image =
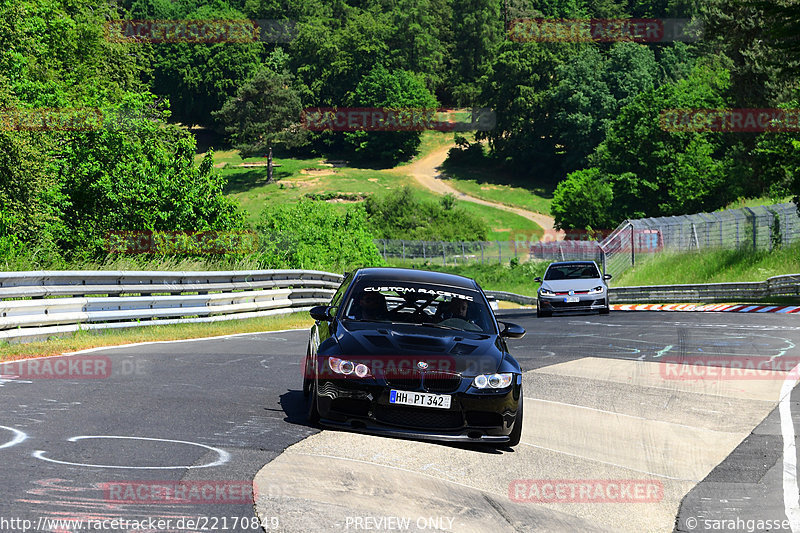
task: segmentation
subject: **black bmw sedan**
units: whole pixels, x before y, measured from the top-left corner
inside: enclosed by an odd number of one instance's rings
[[[514,447],[520,441],[523,412],[522,377],[519,363],[509,354],[505,338],[521,338],[526,331],[515,324],[498,322],[482,290],[474,280],[451,274],[395,268],[364,268],[348,274],[328,306],[315,307],[310,312],[316,323],[312,328],[305,362],[303,390],[308,400],[308,420],[314,424],[403,437],[454,442],[493,443]]]

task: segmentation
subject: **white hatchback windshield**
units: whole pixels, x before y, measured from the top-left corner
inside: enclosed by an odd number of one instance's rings
[[[582,264],[560,265],[553,265],[548,268],[544,279],[548,281],[577,279],[595,279],[600,277],[597,267],[591,263],[584,263]]]

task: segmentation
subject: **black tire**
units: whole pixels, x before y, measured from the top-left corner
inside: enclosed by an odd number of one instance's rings
[[[509,440],[507,444],[508,447],[512,447],[516,446],[520,443],[522,430],[523,420],[523,399],[522,390],[520,390],[520,396],[518,408],[514,424],[512,431],[509,435]]]
[[[607,315],[610,313],[610,309],[609,307],[605,307],[605,308],[600,309],[599,313],[602,315]]]
[[[311,379],[308,402],[307,411],[307,420],[310,426],[317,426],[319,422],[320,417],[318,409],[317,400],[317,395],[315,383]]]
[[[303,397],[308,398],[310,394],[312,380],[308,377],[312,375],[311,374],[312,367],[310,361],[310,345],[307,349],[307,354],[304,360],[303,385]]]
[[[543,311],[539,302],[537,302],[537,318],[541,318],[548,317],[552,316],[552,312],[548,311]]]

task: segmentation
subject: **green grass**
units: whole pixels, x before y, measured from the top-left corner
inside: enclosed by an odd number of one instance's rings
[[[273,163],[281,165],[273,170],[273,183],[267,185],[267,171],[265,167],[248,168],[239,166],[243,163],[266,163],[266,158],[241,158],[235,150],[215,152],[215,166],[225,165],[218,170],[229,180],[224,193],[237,200],[246,213],[249,222],[255,225],[262,210],[269,203],[294,203],[307,194],[321,194],[333,192],[352,193],[363,195],[384,194],[408,185],[414,188],[420,197],[430,201],[439,201],[440,196],[422,187],[417,181],[401,172],[345,167],[334,168],[323,164],[325,158],[298,159],[274,158]],[[491,207],[460,201],[456,205],[485,220],[490,230],[488,240],[507,240],[513,236],[524,235],[534,241],[543,235],[543,229],[534,222],[515,214]],[[422,139],[421,156],[452,142],[452,133],[434,132],[424,132]],[[197,162],[203,157],[199,153]]]
[[[119,330],[80,331],[64,337],[44,341],[21,344],[0,343],[0,362],[34,357],[49,356],[91,348],[151,341],[162,341],[217,336],[233,334],[303,328],[310,327],[314,322],[306,312],[278,316],[226,321],[202,324],[178,324],[158,326],[148,326]]]
[[[514,173],[499,168],[496,162],[484,157],[478,161],[468,164],[457,164],[447,160],[443,166],[444,174],[450,178],[448,182],[451,186],[459,191],[474,197],[535,212],[549,215],[552,196],[556,183],[551,180],[543,180],[539,182],[532,182]]]
[[[724,207],[717,210],[718,211],[733,209],[740,209],[746,207],[751,207],[766,206],[783,203],[787,203],[793,201],[791,196],[781,198],[760,197],[756,198],[740,198]]]
[[[488,241],[506,241],[513,237],[526,238],[532,241],[539,240],[544,233],[543,229],[536,223],[522,216],[496,208],[477,204],[465,201],[457,201],[456,206],[485,220],[489,226]]]
[[[763,281],[772,276],[800,273],[800,242],[793,245],[781,248],[774,251],[722,250],[675,254],[665,253],[639,259],[636,267],[627,271],[612,282],[614,286],[654,285],[700,283]]]

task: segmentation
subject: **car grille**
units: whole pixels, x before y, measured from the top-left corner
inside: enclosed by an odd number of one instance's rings
[[[564,309],[580,307],[588,307],[594,305],[603,305],[605,300],[584,300],[586,301],[576,302],[550,301],[551,305],[555,308],[564,308]]]
[[[462,381],[461,375],[447,372],[435,371],[423,373],[423,385],[425,389],[430,392],[445,393],[457,391],[460,386]]]
[[[419,390],[421,387],[421,374],[417,371],[399,370],[393,373],[387,373],[385,376],[387,383],[390,387],[401,390]]]
[[[430,429],[453,429],[463,427],[463,418],[460,411],[442,410],[419,408],[420,409],[389,406],[378,406],[375,410],[375,419],[381,423],[411,428]]]

